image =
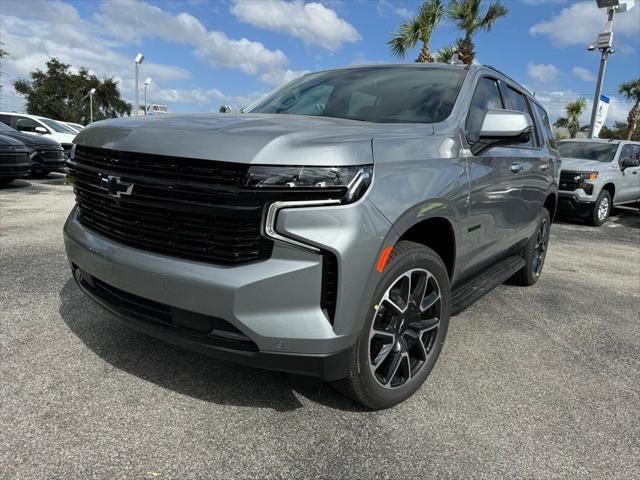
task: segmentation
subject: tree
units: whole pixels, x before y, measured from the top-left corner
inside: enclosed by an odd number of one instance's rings
[[[619,86],[618,92],[627,99],[635,102],[634,105],[629,112],[627,119],[627,126],[626,139],[630,140],[636,130],[636,128],[640,119],[640,78],[636,78],[624,83]]]
[[[450,0],[448,7],[448,18],[456,24],[458,28],[464,32],[464,37],[457,40],[456,44],[458,53],[461,59],[465,64],[470,65],[475,58],[475,45],[472,38],[479,30],[490,31],[495,21],[500,18],[504,17],[508,14],[508,10],[503,4],[501,0],[498,0],[494,3],[490,3],[484,15],[481,14],[482,0]]]
[[[390,47],[393,56],[401,58],[405,58],[408,50],[416,46],[419,41],[422,42],[422,47],[419,55],[415,61],[418,62],[433,62],[434,60],[429,50],[429,45],[433,31],[444,15],[444,8],[441,0],[428,0],[423,2],[419,9],[417,14],[412,20],[402,23],[398,31],[392,34],[392,38],[387,42]]]
[[[45,73],[39,69],[31,73],[31,80],[20,79],[14,82],[14,87],[18,93],[25,96],[27,113],[49,117],[54,119],[78,123],[88,123],[90,118],[88,92],[94,87],[97,91],[93,96],[93,120],[98,120],[131,114],[132,105],[122,100],[117,83],[111,78],[99,79],[84,68],[80,68],[78,73],[72,73],[68,65],[55,58],[51,58],[46,64],[47,69]]]
[[[580,127],[579,118],[586,108],[587,104],[586,99],[581,97],[573,101],[568,102],[565,108],[566,117],[558,118],[554,124],[554,126],[562,128],[568,128],[571,138],[575,138],[578,132],[585,127]]]
[[[435,61],[438,63],[449,63],[453,59],[454,55],[458,52],[458,48],[455,44],[451,44],[444,47],[437,51],[435,57]]]
[[[640,126],[637,125],[635,129],[630,138],[628,138],[628,124],[624,122],[614,122],[612,129],[604,125],[599,134],[599,138],[616,139],[628,139],[636,141],[640,141]]]

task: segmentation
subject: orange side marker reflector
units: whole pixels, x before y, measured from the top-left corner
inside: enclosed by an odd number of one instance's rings
[[[393,248],[393,246],[387,246],[383,251],[381,255],[377,264],[377,270],[378,272],[382,272],[384,268],[390,254]]]

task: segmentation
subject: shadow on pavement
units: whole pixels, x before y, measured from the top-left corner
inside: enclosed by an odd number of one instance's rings
[[[94,353],[117,369],[164,388],[204,401],[224,405],[269,408],[279,411],[292,411],[304,406],[292,392],[296,392],[315,402],[337,409],[357,412],[366,410],[348,399],[344,398],[327,385],[323,385],[319,388],[292,388],[284,374],[247,367],[230,363],[171,345],[128,328],[114,319],[111,314],[101,309],[80,291],[73,280],[69,279],[60,292],[61,305],[59,311],[63,320],[73,333]]]
[[[28,181],[24,179],[15,179],[17,180],[13,180],[10,184],[0,186],[0,190],[15,190],[22,189],[28,187],[30,187],[32,184]]]

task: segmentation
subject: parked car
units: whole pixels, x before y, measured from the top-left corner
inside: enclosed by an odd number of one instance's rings
[[[578,140],[574,139],[557,142],[562,159],[562,163],[559,190],[559,210],[563,215],[584,218],[592,225],[599,226],[605,223],[613,206],[626,205],[640,205],[640,143],[631,141],[588,139]]]
[[[84,128],[84,126],[80,124],[76,123],[67,122],[63,122],[65,125],[73,130],[77,133]]]
[[[27,148],[29,152],[30,170],[31,175],[35,177],[43,177],[54,171],[62,171],[65,166],[67,158],[63,149],[57,141],[43,136],[37,136],[19,132],[0,121],[0,134],[21,141]]]
[[[73,140],[77,133],[67,126],[58,121],[43,117],[21,113],[9,112],[0,112],[0,122],[1,122],[19,131],[33,135],[45,136],[54,140],[61,144],[67,155],[70,153]]]
[[[309,74],[279,89],[241,114],[180,114],[100,121],[80,131],[69,167],[77,202],[64,227],[66,249],[77,284],[94,300],[130,326],[178,345],[232,361],[331,381],[345,394],[372,408],[390,407],[412,395],[430,374],[445,340],[450,314],[459,312],[506,279],[532,286],[542,273],[557,198],[558,156],[546,112],[526,89],[492,67],[417,64],[356,67]]]
[[[28,150],[26,146],[18,140],[11,137],[0,134],[0,186],[7,185],[16,179],[24,177],[28,175],[30,165],[28,155]]]

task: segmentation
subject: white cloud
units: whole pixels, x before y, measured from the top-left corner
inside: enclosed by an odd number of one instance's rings
[[[308,70],[298,71],[288,69],[284,70],[278,70],[266,73],[260,76],[260,80],[267,84],[275,86],[279,86],[289,82],[309,72]]]
[[[523,3],[529,5],[538,6],[536,5],[555,4],[562,4],[567,3],[567,0],[523,0]]]
[[[596,2],[591,1],[582,1],[562,9],[560,13],[555,15],[549,20],[536,23],[529,29],[529,33],[534,36],[540,35],[549,37],[555,46],[579,45],[587,45],[596,40],[597,34],[604,29],[607,18],[606,10],[597,8]],[[615,16],[615,36],[623,38],[623,42],[630,40],[637,46],[637,41],[640,36],[640,8],[637,7],[626,13]],[[618,47],[629,50],[629,45],[622,43]]]
[[[414,12],[404,6],[395,0],[378,0],[376,5],[376,9],[379,16],[386,16],[388,12],[390,12],[395,15],[405,20],[409,19],[414,16]]]
[[[133,65],[131,55],[124,55],[117,49],[128,42],[138,42],[148,38],[154,38],[191,47],[194,55],[205,63],[221,67],[238,69],[252,75],[271,85],[287,80],[300,73],[287,68],[287,57],[279,50],[270,50],[260,43],[243,38],[233,40],[220,31],[209,31],[194,17],[186,13],[172,13],[144,2],[106,0],[92,17],[82,17],[73,5],[60,1],[32,0],[28,2],[21,1],[2,0],[0,20],[0,38],[11,55],[3,60],[0,107],[18,111],[24,109],[24,100],[10,85],[17,78],[27,78],[32,71],[46,68],[45,63],[54,56],[76,69],[82,66],[99,77],[111,77],[119,83],[122,97],[131,102],[134,95]],[[149,92],[150,98],[156,93],[160,98],[153,101],[178,102],[198,104],[205,99],[244,106],[253,98],[221,95],[215,96],[212,90],[170,88],[173,82],[191,79],[190,72],[178,66],[157,63],[147,58],[142,67],[143,75],[153,77],[153,85]]]
[[[588,82],[594,81],[595,77],[591,71],[587,69],[581,67],[575,66],[572,70],[575,75],[583,81]]]
[[[537,64],[529,62],[527,66],[527,73],[530,78],[538,82],[543,83],[550,83],[554,81],[558,75],[559,71],[554,65],[550,64]]]
[[[301,0],[289,2],[283,0],[237,1],[232,7],[231,12],[240,20],[259,28],[282,33],[302,39],[306,44],[319,46],[332,51],[337,50],[344,43],[351,43],[359,41],[361,37],[357,30],[349,23],[339,17],[335,11],[319,3],[305,3]]]
[[[587,98],[570,90],[568,91],[540,91],[536,92],[535,97],[547,110],[553,123],[559,117],[566,116],[565,107],[568,102],[582,97],[586,99],[587,105],[580,118],[580,123],[585,125],[589,123],[593,103],[592,98]],[[631,103],[617,96],[611,96],[610,101],[610,105],[606,123],[611,126],[615,121],[626,122],[627,115],[632,106]]]
[[[238,110],[251,104],[263,96],[264,92],[255,92],[245,96],[226,95],[218,89],[203,89],[199,88],[191,89],[174,89],[169,88],[158,90],[151,98],[153,102],[168,103],[186,103],[198,105],[198,110],[210,110],[217,111],[220,105],[231,105],[234,110]]]
[[[224,32],[207,30],[198,19],[187,13],[172,14],[148,3],[129,0],[105,0],[100,7],[100,11],[94,18],[115,38],[138,43],[145,38],[159,38],[171,42],[187,44],[194,46],[196,56],[210,65],[227,68],[236,68],[248,74],[255,74],[280,68],[288,63],[284,53],[279,50],[269,50],[261,43],[242,38],[238,40],[228,38]]]

